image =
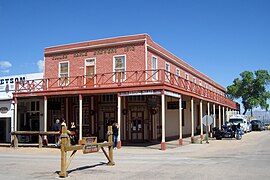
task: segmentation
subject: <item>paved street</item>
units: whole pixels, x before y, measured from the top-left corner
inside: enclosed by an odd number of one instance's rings
[[[210,140],[210,144],[189,144],[186,138],[183,146],[178,146],[176,141],[169,142],[167,145],[168,149],[164,151],[159,150],[159,145],[144,147],[123,147],[122,149],[114,151],[115,166],[106,166],[106,159],[102,152],[83,155],[81,152],[76,155],[69,168],[69,176],[67,179],[158,179],[239,179],[270,179],[270,131],[252,132],[244,135],[242,140],[238,141],[233,139],[225,139],[221,141],[214,140]],[[0,147],[0,179],[58,179],[57,173],[60,169],[60,150],[51,148],[19,148],[17,149]]]

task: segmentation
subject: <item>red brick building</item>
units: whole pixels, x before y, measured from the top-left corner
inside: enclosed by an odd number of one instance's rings
[[[214,114],[214,126],[221,126],[225,121],[226,111],[238,111],[240,105],[226,98],[225,93],[226,89],[188,64],[157,44],[146,34],[136,35],[104,39],[45,48],[44,55],[45,65],[44,78],[37,82],[17,83],[15,98],[15,110],[17,123],[23,117],[25,112],[19,110],[26,106],[23,101],[27,100],[41,99],[40,112],[41,116],[39,124],[40,130],[48,131],[56,118],[64,117],[69,125],[73,120],[78,127],[79,139],[83,136],[96,135],[99,140],[104,140],[106,136],[107,126],[116,120],[120,124],[119,147],[121,147],[121,142],[128,143],[156,141],[161,142],[161,148],[166,149],[166,140],[178,138],[181,145],[183,135],[194,137],[197,133],[203,136],[202,116],[206,114]]]

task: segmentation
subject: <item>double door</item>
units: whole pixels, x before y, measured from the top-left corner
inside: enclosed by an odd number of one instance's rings
[[[131,111],[131,140],[134,141],[143,141],[144,139],[144,112],[142,111]]]

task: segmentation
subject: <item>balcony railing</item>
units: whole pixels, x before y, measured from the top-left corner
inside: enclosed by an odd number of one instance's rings
[[[195,94],[204,98],[216,101],[227,105],[233,108],[238,109],[238,104],[225,97],[198,84],[185,79],[172,73],[168,72],[163,69],[156,70],[149,70],[133,71],[115,72],[98,74],[79,76],[75,76],[56,78],[50,78],[16,82],[15,93],[28,92],[33,92],[55,90],[74,90],[79,89],[102,88],[111,88],[124,87],[135,86],[159,84],[170,86],[172,87],[188,93]]]

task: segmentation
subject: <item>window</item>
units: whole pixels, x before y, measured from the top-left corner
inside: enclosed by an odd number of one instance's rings
[[[40,109],[39,101],[31,101],[31,111],[39,111]]]
[[[125,78],[126,64],[125,60],[126,62],[126,57],[124,56],[117,56],[115,57],[114,58],[113,64],[114,68],[114,71],[116,76],[115,77],[115,82],[118,82],[118,80],[123,81]]]
[[[185,77],[186,78],[184,79],[189,80],[189,76],[186,72]]]
[[[180,77],[180,69],[177,68],[176,71],[176,76],[179,77]]]
[[[153,80],[157,80],[158,78],[157,67],[158,69],[157,64],[157,58],[156,57],[152,57],[152,78]]]
[[[196,79],[197,78],[193,77],[193,83],[196,84]]]
[[[170,80],[170,64],[166,62],[165,65],[165,77],[166,75],[165,80],[168,81]]]
[[[199,80],[199,85],[202,86],[202,82],[203,81]]]
[[[60,62],[59,65],[59,79],[60,77],[59,84],[60,86],[64,86],[68,85],[69,68],[69,62]]]

